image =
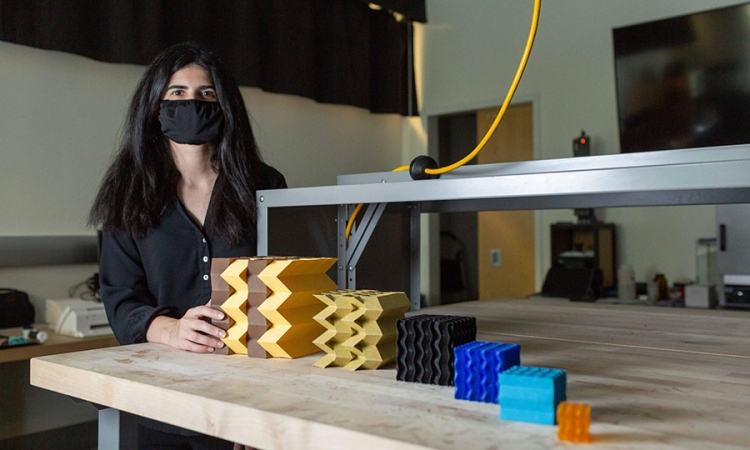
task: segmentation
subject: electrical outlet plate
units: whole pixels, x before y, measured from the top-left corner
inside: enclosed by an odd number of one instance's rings
[[[490,265],[493,267],[501,267],[502,265],[502,251],[499,249],[491,249],[490,252]]]

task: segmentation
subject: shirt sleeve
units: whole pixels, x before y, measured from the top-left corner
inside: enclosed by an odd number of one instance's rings
[[[256,168],[256,190],[279,189],[287,188],[287,184],[284,176],[276,169],[261,162]]]
[[[121,345],[145,342],[147,328],[155,316],[170,311],[166,306],[158,307],[155,299],[148,289],[147,278],[138,247],[133,239],[127,236],[108,232],[103,232],[100,262],[100,284],[102,298],[110,325],[118,341]]]

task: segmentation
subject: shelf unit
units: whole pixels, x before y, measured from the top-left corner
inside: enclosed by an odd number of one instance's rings
[[[574,252],[578,255],[569,258],[580,259],[588,269],[599,268],[602,273],[602,288],[607,289],[616,286],[616,229],[614,224],[600,223],[583,224],[575,223],[555,223],[550,226],[550,233],[552,265],[565,265],[565,252]]]

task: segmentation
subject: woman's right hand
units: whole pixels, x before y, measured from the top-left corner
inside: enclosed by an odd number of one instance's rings
[[[188,310],[180,320],[165,316],[158,316],[152,320],[147,331],[147,341],[149,342],[165,344],[175,348],[198,353],[213,353],[215,349],[222,348],[225,344],[220,340],[227,335],[224,330],[209,323],[206,319],[224,320],[224,313],[207,306],[201,305]]]

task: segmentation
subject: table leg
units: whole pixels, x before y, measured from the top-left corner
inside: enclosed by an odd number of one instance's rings
[[[99,409],[98,450],[133,450],[137,449],[137,417],[112,408]]]

